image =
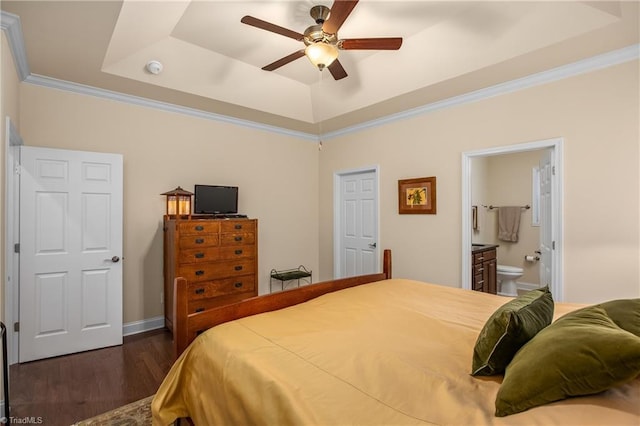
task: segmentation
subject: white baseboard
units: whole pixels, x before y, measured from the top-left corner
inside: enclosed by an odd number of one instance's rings
[[[529,291],[534,290],[540,288],[540,285],[538,284],[522,282],[519,281],[515,284],[517,284],[517,288],[518,290]]]
[[[164,316],[155,317],[143,320],[127,323],[123,325],[123,336],[127,336],[153,330],[160,329],[165,327],[165,320]]]

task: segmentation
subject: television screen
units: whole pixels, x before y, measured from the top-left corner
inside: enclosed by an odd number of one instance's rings
[[[194,194],[194,214],[236,214],[238,202],[238,187],[230,186],[206,185],[195,185]]]

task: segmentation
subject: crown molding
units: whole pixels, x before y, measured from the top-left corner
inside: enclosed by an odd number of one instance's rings
[[[263,124],[248,120],[244,120],[228,116],[154,100],[76,83],[35,74],[31,74],[24,81],[25,83],[80,94],[141,106],[203,119],[232,124],[244,127],[271,132],[306,140],[317,142],[318,136],[316,135],[295,131],[280,127]]]
[[[5,32],[14,60],[17,72],[20,80],[24,81],[30,74],[27,58],[20,18],[16,15],[4,11],[0,11],[0,29]]]
[[[327,140],[394,122],[429,113],[518,91],[635,60],[640,59],[640,43],[545,71],[425,105],[387,116],[319,135],[296,131],[196,109],[98,88],[30,73],[27,61],[20,19],[17,15],[1,11],[1,29],[6,33],[20,79],[27,83],[60,90],[97,97],[189,116],[285,135],[316,143],[320,140]]]
[[[428,104],[384,117],[323,134],[321,139],[326,140],[371,128],[440,110],[486,99],[557,81],[563,79],[591,72],[638,59],[640,58],[640,43],[626,47],[545,71],[464,94]]]

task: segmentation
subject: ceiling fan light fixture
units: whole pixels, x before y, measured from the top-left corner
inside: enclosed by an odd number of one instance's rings
[[[330,65],[338,56],[338,48],[334,45],[322,42],[316,42],[307,46],[305,50],[305,54],[312,64],[321,70]]]

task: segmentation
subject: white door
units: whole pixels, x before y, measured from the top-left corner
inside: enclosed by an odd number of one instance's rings
[[[540,244],[539,255],[540,259],[539,263],[540,285],[553,289],[552,276],[552,262],[553,258],[552,254],[553,246],[552,195],[552,181],[553,177],[552,154],[552,149],[545,149],[539,162],[540,190],[539,202],[540,208]]]
[[[103,347],[122,344],[122,231],[123,160],[121,155],[52,149],[22,146],[21,151],[20,192],[20,330],[19,360],[23,362]]]
[[[369,170],[340,175],[340,185],[339,241],[339,260],[338,277],[346,277],[364,274],[378,273],[379,261],[377,242],[378,222],[378,191],[377,174],[375,170]]]

